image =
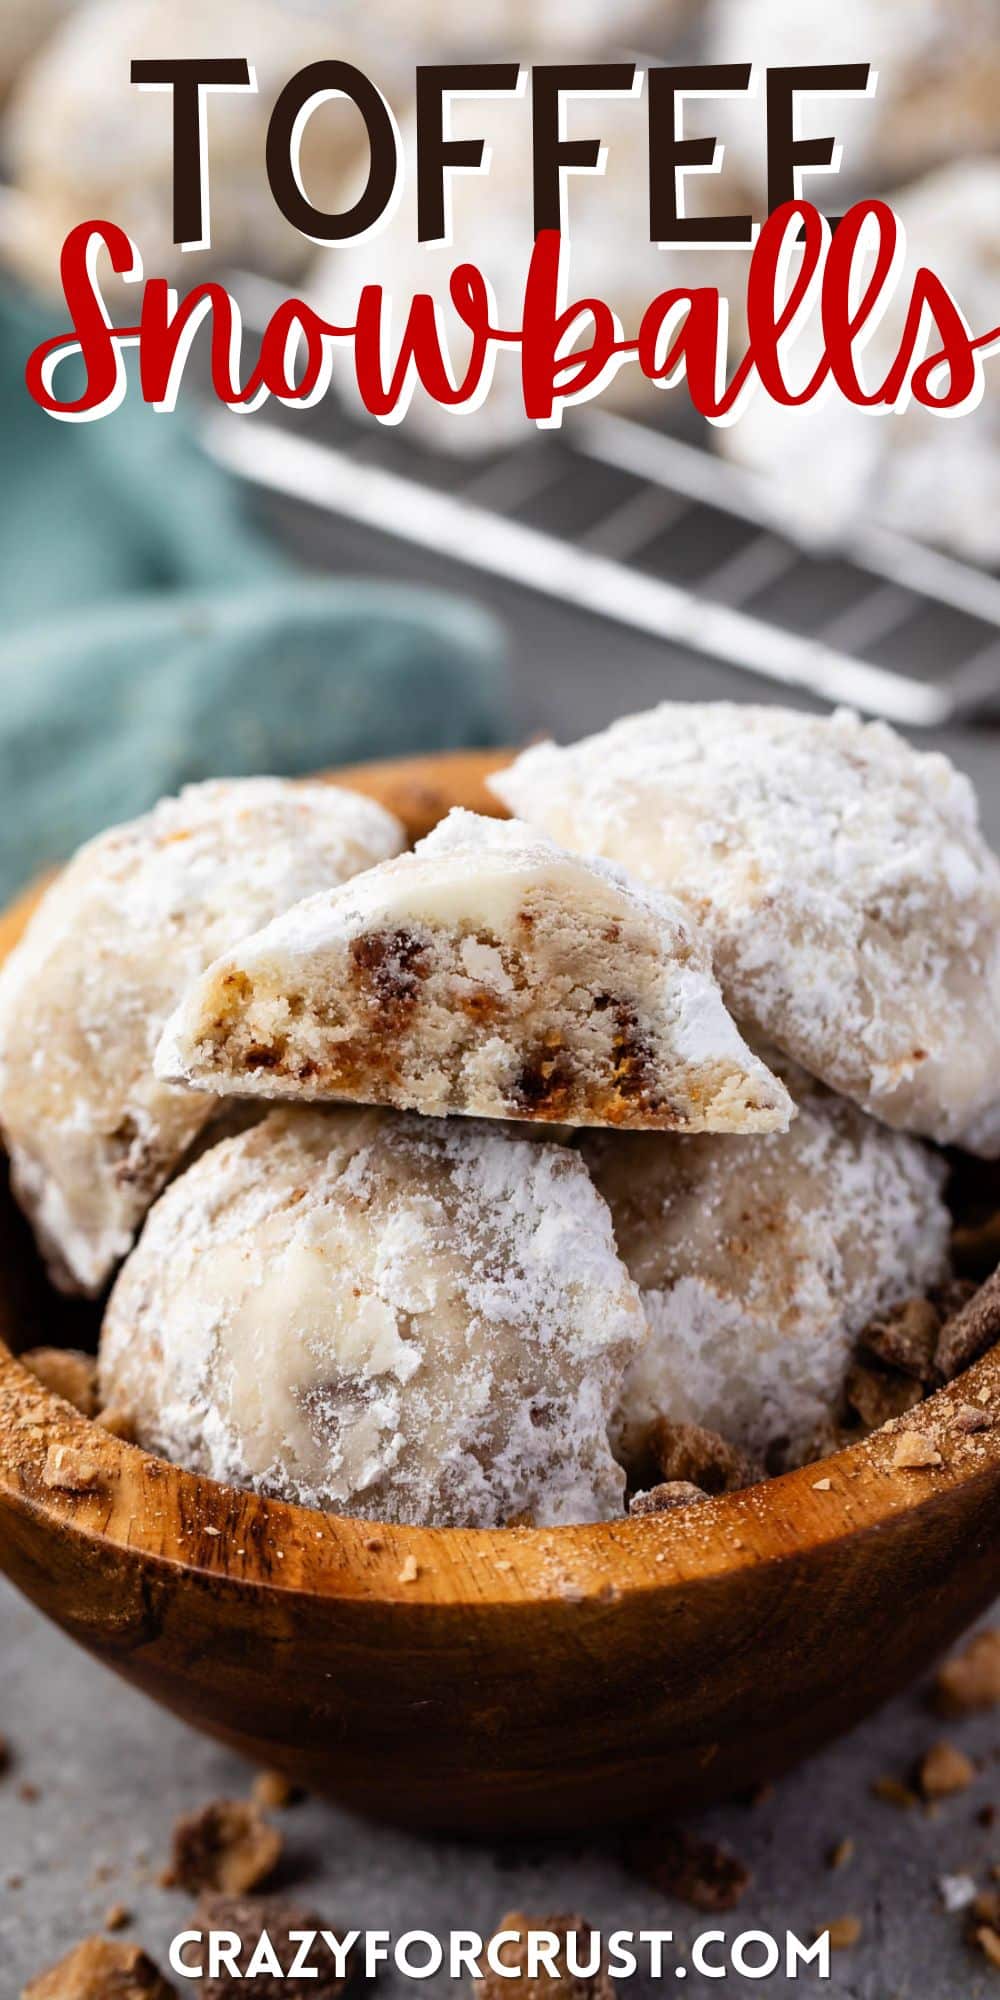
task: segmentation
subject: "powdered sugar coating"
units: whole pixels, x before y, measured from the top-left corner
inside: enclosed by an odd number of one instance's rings
[[[973,787],[942,755],[917,753],[884,723],[865,724],[846,710],[821,718],[773,707],[668,703],[568,749],[541,744],[491,782],[504,803],[567,844],[603,853],[681,898],[711,938],[716,973],[734,1016],[796,1058],[806,1069],[889,1124],[994,1157],[1000,1152],[1000,865],[981,834]]]
[[[0,1121],[11,1158],[15,1192],[30,1217],[58,1281],[70,1288],[97,1292],[129,1247],[142,1214],[205,1121],[210,1102],[157,1081],[152,1058],[164,1022],[196,974],[228,944],[305,894],[350,875],[404,845],[403,828],[391,814],[359,795],[335,787],[257,778],[199,784],[159,803],[149,815],[105,833],[82,848],[43,899],[18,948],[0,971]]]
[[[455,811],[413,852],[390,861],[297,906],[208,968],[168,1024],[156,1055],[158,1075],[224,1093],[382,1103],[423,1112],[689,1130],[770,1130],[787,1125],[792,1107],[786,1092],[745,1045],[724,1007],[705,948],[681,905],[602,861],[575,858],[524,825]]]
[[[822,1427],[834,1416],[856,1337],[875,1314],[939,1281],[947,1274],[950,1218],[942,1197],[945,1165],[918,1141],[889,1131],[803,1076],[789,1071],[800,1112],[788,1133],[740,1138],[594,1135],[580,1142],[597,1185],[610,1204],[620,1253],[642,1291],[651,1337],[630,1372],[618,1419],[623,1456],[636,1456],[649,1423],[658,1416],[701,1423],[762,1458],[775,1448],[791,1462],[807,1458]]]
[[[412,1523],[491,1527],[526,1513],[539,1524],[609,1519],[622,1511],[623,1477],[608,1447],[608,1425],[629,1362],[646,1334],[639,1298],[615,1251],[609,1215],[578,1156],[564,1148],[518,1139],[502,1128],[424,1120],[373,1111],[284,1109],[207,1154],[163,1194],[113,1291],[100,1344],[103,1396],[133,1411],[144,1446],[218,1479],[328,1510]]]

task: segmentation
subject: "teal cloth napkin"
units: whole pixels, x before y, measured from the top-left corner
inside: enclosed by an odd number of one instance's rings
[[[370,757],[501,742],[507,732],[499,637],[491,621],[459,602],[429,593],[332,581],[295,580],[228,594],[175,595],[126,601],[33,628],[0,647],[0,894],[7,895],[43,864],[66,856],[90,833],[142,810],[183,782],[218,775],[302,772]]]
[[[138,812],[183,782],[215,775],[296,773],[362,758],[502,742],[510,733],[501,633],[485,613],[435,592],[305,577],[244,520],[235,487],[206,460],[181,413],[159,416],[131,398],[107,419],[81,426],[56,423],[32,405],[23,383],[24,362],[34,342],[61,329],[58,306],[40,316],[21,300],[0,294],[0,800],[0,896],[8,897],[27,877],[106,825]]]

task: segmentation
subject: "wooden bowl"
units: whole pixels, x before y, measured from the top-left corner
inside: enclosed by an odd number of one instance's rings
[[[89,1310],[59,1301],[47,1288],[9,1201],[0,1214],[0,1563],[21,1590],[86,1648],[167,1707],[243,1752],[352,1807],[414,1827],[481,1834],[595,1828],[723,1796],[775,1774],[853,1723],[909,1681],[983,1609],[1000,1586],[1000,1428],[971,1438],[950,1423],[954,1408],[983,1394],[1000,1414],[1000,1353],[913,1412],[912,1429],[933,1433],[944,1461],[938,1470],[895,1469],[892,1440],[881,1436],[759,1488],[672,1515],[560,1530],[453,1531],[374,1526],[273,1503],[202,1480],[114,1439],[43,1388],[12,1356],[19,1346],[78,1339]],[[504,758],[468,755],[344,774],[422,831],[452,802],[490,809],[481,781]],[[80,1448],[86,1491],[67,1492],[46,1482],[47,1455],[57,1442]],[[0,956],[22,930],[30,900],[0,925]]]

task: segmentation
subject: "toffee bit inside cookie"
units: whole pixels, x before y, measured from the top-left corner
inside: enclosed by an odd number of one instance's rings
[[[146,1954],[134,1945],[92,1937],[81,1942],[60,1961],[30,1981],[23,1990],[21,2000],[176,2000],[176,1989],[166,1981]]]
[[[358,1981],[358,1960],[354,1951],[347,1953],[342,1977],[327,1945],[320,1941],[323,1930],[339,1938],[346,1934],[332,1926],[328,1919],[277,1896],[250,1896],[203,1893],[191,1918],[189,1927],[203,1934],[230,1932],[239,1940],[239,1975],[221,1969],[218,1977],[206,1977],[198,1988],[199,2000],[227,2000],[227,1996],[243,1995],[245,2000],[338,2000]],[[246,1970],[265,1934],[279,1962],[287,1969],[299,1950],[295,1934],[315,1934],[315,1948],[310,1951],[301,1976],[284,1977],[262,1970],[247,1978]]]
[[[41,1347],[26,1351],[19,1357],[23,1365],[52,1393],[61,1397],[86,1417],[93,1417],[97,1410],[97,1365],[95,1357],[76,1350]]]
[[[505,1975],[489,1969],[472,1983],[476,2000],[508,2000],[512,1992],[523,2000],[615,2000],[615,1987],[604,1965],[599,1962],[598,1941],[586,1919],[576,1914],[536,1915],[512,1910],[502,1917],[489,1943],[499,1940],[494,1955],[511,1972]],[[536,1974],[529,1971],[528,1934],[538,1939],[540,1933],[550,1934],[552,1940],[551,1969],[540,1963]],[[595,1970],[573,1969],[591,1967],[597,1957]]]
[[[710,1497],[708,1493],[690,1481],[680,1479],[662,1483],[647,1491],[635,1493],[630,1500],[629,1511],[632,1516],[641,1517],[657,1515],[689,1507],[705,1501]]]
[[[990,1629],[975,1635],[963,1650],[945,1663],[938,1671],[934,1685],[935,1705],[942,1714],[954,1716],[991,1708],[1000,1703],[1000,1629]]]
[[[177,1822],[173,1831],[171,1858],[163,1877],[164,1886],[184,1889],[195,1895],[205,1889],[240,1895],[262,1886],[273,1873],[282,1852],[282,1836],[264,1820],[256,1805],[246,1801],[217,1800]]]
[[[675,1897],[704,1912],[722,1912],[738,1907],[750,1885],[751,1875],[744,1863],[731,1851],[712,1841],[699,1838],[677,1828],[643,1830],[626,1843],[625,1858],[631,1871],[665,1895]]]

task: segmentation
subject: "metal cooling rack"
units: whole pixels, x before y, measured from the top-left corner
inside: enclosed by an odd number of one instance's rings
[[[910,726],[929,727],[1000,704],[1000,578],[867,522],[833,553],[798,546],[773,518],[767,483],[730,465],[702,445],[593,406],[570,412],[562,434],[546,433],[486,460],[428,451],[399,429],[354,421],[331,399],[314,411],[239,418],[215,408],[204,419],[205,442],[212,455],[245,481],[731,665]],[[235,286],[249,326],[263,325],[273,300],[270,286],[248,277]]]

